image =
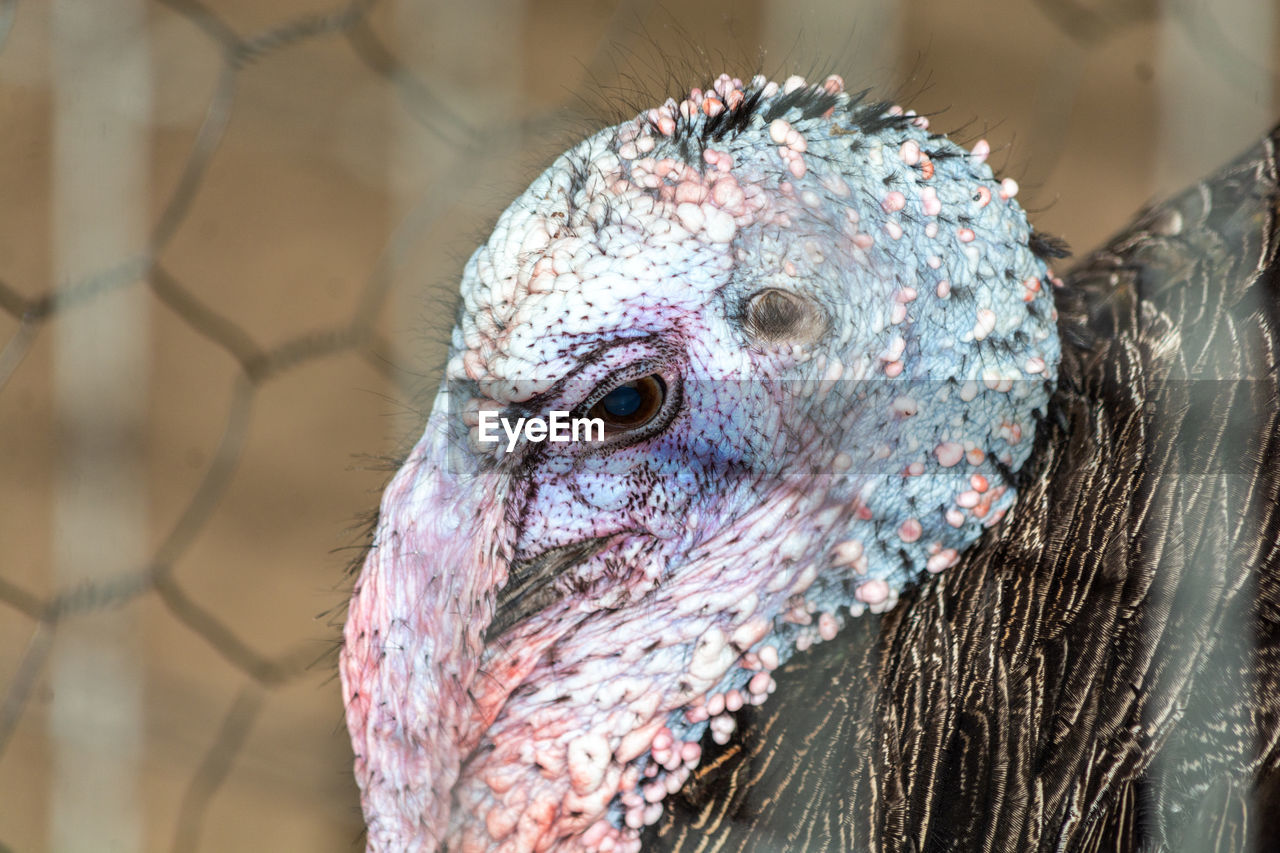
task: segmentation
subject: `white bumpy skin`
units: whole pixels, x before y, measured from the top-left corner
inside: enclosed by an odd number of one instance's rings
[[[492,235],[467,263],[447,371],[423,436],[384,494],[378,527],[351,602],[340,669],[371,851],[630,851],[698,761],[704,734],[723,744],[743,703],[764,703],[774,686],[770,672],[797,650],[832,637],[851,616],[892,607],[903,584],[954,565],[968,546],[1015,507],[1014,484],[1055,381],[1059,353],[1049,269],[1031,248],[1033,237],[1011,181],[992,178],[985,141],[968,151],[929,131],[926,119],[849,94],[835,76],[817,84],[720,78],[711,86],[600,132],[557,159],[501,217]],[[622,411],[601,441],[497,446],[475,441],[480,410],[518,417],[603,411]]]

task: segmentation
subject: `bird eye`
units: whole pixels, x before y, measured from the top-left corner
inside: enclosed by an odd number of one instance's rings
[[[654,374],[623,383],[612,390],[594,404],[587,414],[588,418],[600,418],[608,430],[632,430],[648,424],[661,411],[666,395],[666,384],[659,375]]]

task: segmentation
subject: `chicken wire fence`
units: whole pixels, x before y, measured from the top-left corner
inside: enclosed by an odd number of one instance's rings
[[[248,2],[0,1],[0,199],[0,799],[0,850],[353,849],[362,829],[332,662],[349,558],[362,539],[357,514],[374,506],[389,455],[420,427],[422,395],[432,387],[461,261],[508,198],[573,138],[720,70],[842,75],[902,97],[963,139],[990,138],[1039,225],[1087,249],[1154,193],[1173,189],[1246,146],[1276,116],[1276,9],[1260,2],[1013,2],[717,3],[679,10],[648,2],[394,3]]]

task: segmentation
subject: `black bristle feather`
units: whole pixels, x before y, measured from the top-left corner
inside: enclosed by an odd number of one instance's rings
[[[828,92],[824,89],[812,87],[803,87],[790,92],[775,96],[762,116],[763,120],[767,123],[784,116],[793,108],[801,109],[801,120],[820,117],[837,104],[837,96]]]
[[[1058,237],[1033,230],[1028,241],[1028,246],[1032,253],[1044,261],[1052,258],[1066,258],[1072,254],[1072,250],[1066,241]]]
[[[727,108],[707,119],[702,128],[702,141],[720,141],[730,134],[737,135],[749,126],[751,117],[758,111],[763,95],[762,90],[757,90],[747,95],[736,108]]]

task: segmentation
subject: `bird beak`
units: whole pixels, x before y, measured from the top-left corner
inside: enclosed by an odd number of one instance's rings
[[[476,746],[497,709],[485,707],[503,697],[482,698],[474,687],[499,589],[506,584],[510,564],[512,527],[504,517],[509,478],[500,467],[468,450],[465,425],[450,410],[447,389],[441,389],[423,436],[384,493],[375,537],[354,590],[345,627],[340,672],[370,850],[435,849],[442,844],[448,826],[452,790],[466,756]]]

